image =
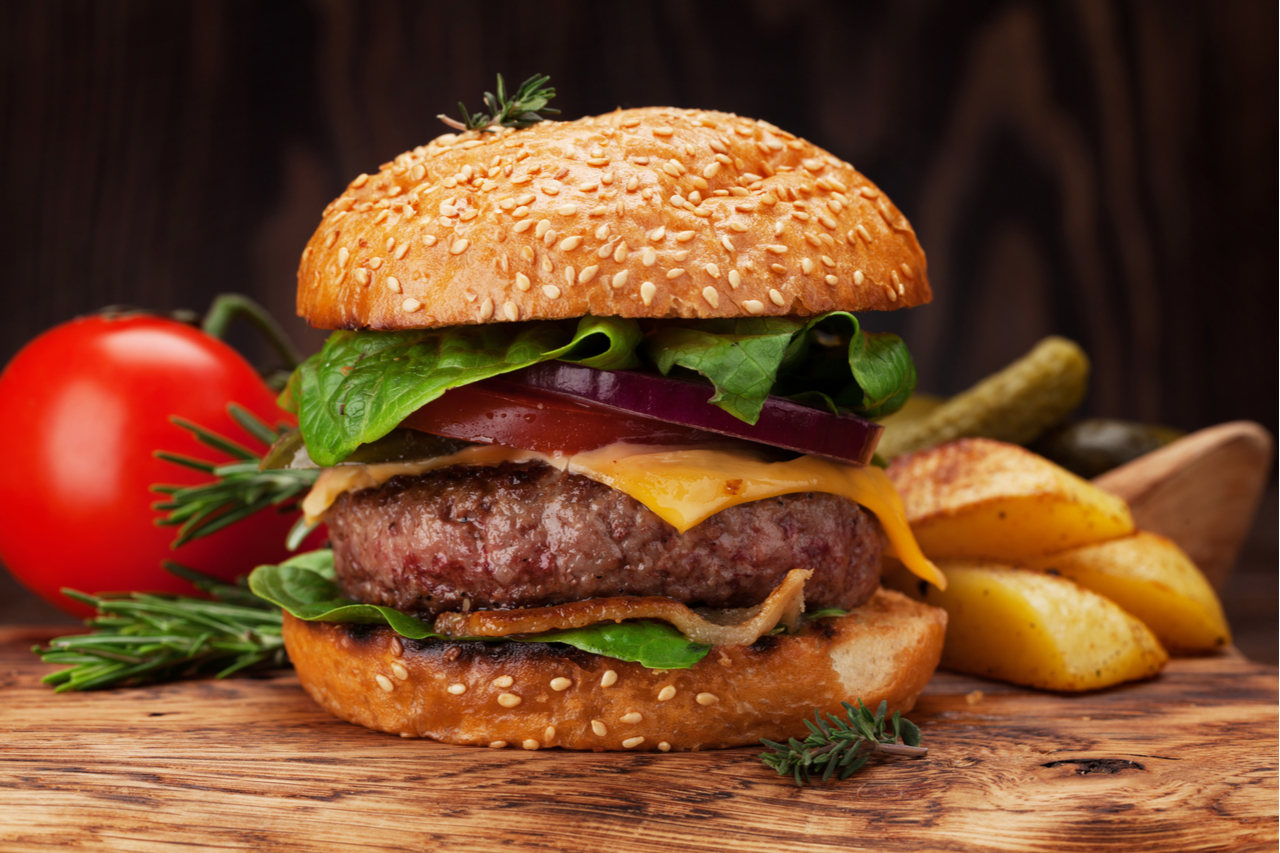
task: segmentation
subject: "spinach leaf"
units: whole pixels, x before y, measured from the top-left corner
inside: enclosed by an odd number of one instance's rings
[[[332,550],[323,549],[296,556],[281,564],[260,566],[250,575],[249,586],[255,594],[305,621],[348,622],[363,624],[385,624],[402,636],[417,640],[448,639],[417,618],[390,607],[360,604],[343,597],[335,581]],[[649,620],[632,622],[608,623],[520,638],[518,642],[563,643],[582,650],[656,669],[690,668],[709,653],[710,646],[691,642],[670,624]],[[479,638],[490,643],[501,639]]]

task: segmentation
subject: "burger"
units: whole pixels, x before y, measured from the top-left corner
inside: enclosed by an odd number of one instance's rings
[[[915,386],[915,368],[897,336],[867,334],[852,313],[914,306],[930,300],[925,258],[910,225],[883,193],[843,160],[766,122],[693,109],[630,109],[573,121],[447,134],[357,178],[326,210],[298,268],[298,312],[314,326],[335,330],[323,349],[296,372],[285,398],[298,415],[302,439],[287,461],[325,468],[304,505],[309,521],[327,523],[331,548],[253,575],[254,588],[286,607],[286,648],[306,691],[340,719],[403,736],[494,747],[659,751],[724,748],[803,734],[805,717],[855,701],[908,711],[938,664],[946,615],[877,586],[886,549],[923,577],[944,584],[913,542],[891,484],[870,461],[880,429],[868,419],[900,407]]]

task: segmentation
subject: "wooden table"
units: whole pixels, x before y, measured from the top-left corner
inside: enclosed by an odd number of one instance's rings
[[[1234,655],[1176,660],[1154,681],[1081,696],[1056,696],[940,672],[913,713],[932,752],[923,760],[878,763],[845,783],[800,789],[761,766],[753,749],[691,754],[601,754],[461,748],[373,733],[330,719],[313,705],[289,671],[239,680],[195,682],[90,694],[54,694],[37,680],[48,669],[27,648],[53,634],[33,629],[0,630],[0,850],[21,851],[63,846],[97,850],[397,850],[702,851],[945,850],[1072,851],[1269,850],[1277,848],[1277,672]]]

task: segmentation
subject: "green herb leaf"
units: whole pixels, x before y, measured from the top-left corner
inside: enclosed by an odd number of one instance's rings
[[[343,597],[335,580],[332,550],[322,549],[297,556],[279,565],[258,567],[249,577],[249,588],[259,597],[279,606],[298,618],[309,621],[385,624],[401,635],[414,640],[448,639],[417,618],[390,607],[360,604]],[[563,643],[585,651],[657,669],[688,668],[706,656],[711,647],[691,642],[667,623],[644,620],[634,622],[606,623],[575,629],[510,639],[520,642]],[[478,638],[490,643],[500,639]]]
[[[829,714],[823,720],[823,714],[815,709],[814,722],[804,721],[811,734],[803,742],[792,738],[786,745],[762,738],[762,743],[771,750],[761,755],[762,763],[776,770],[779,775],[791,776],[799,787],[813,780],[812,775],[821,771],[820,778],[823,783],[831,779],[837,767],[841,769],[839,779],[846,779],[866,764],[872,754],[878,753],[917,758],[927,756],[928,750],[920,746],[920,729],[896,712],[887,720],[887,703],[882,701],[873,714],[859,698],[857,709],[847,702],[841,703],[847,712],[843,719]],[[886,722],[892,726],[892,731],[886,731]]]
[[[497,93],[484,92],[484,102],[489,112],[470,113],[461,101],[458,106],[463,118],[460,122],[443,115],[437,117],[450,126],[460,130],[479,130],[483,132],[490,132],[499,127],[523,128],[544,121],[543,113],[550,115],[559,114],[559,110],[547,107],[547,103],[556,95],[555,89],[545,85],[551,79],[544,75],[535,75],[524,81],[512,96],[508,97],[503,77],[500,73],[497,77]]]
[[[228,584],[169,562],[166,567],[213,595],[214,601],[174,595],[130,594],[93,596],[71,590],[62,590],[69,597],[94,607],[98,616],[85,621],[93,632],[52,639],[47,647],[32,649],[47,663],[71,665],[44,677],[42,683],[54,685],[56,692],[91,690],[209,675],[221,678],[248,669],[288,665],[282,639],[280,611],[242,587]]]

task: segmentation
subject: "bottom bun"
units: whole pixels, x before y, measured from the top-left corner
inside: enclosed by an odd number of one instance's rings
[[[692,669],[656,670],[550,643],[413,641],[398,636],[388,627],[301,621],[285,613],[284,640],[302,685],[318,704],[337,717],[370,728],[407,737],[425,737],[454,744],[586,750],[700,750],[758,744],[761,738],[777,740],[806,735],[803,720],[816,710],[842,714],[841,702],[888,703],[889,711],[909,711],[938,664],[946,626],[945,612],[881,589],[865,604],[843,617],[816,621],[795,635],[768,635],[749,646],[717,646]]]

